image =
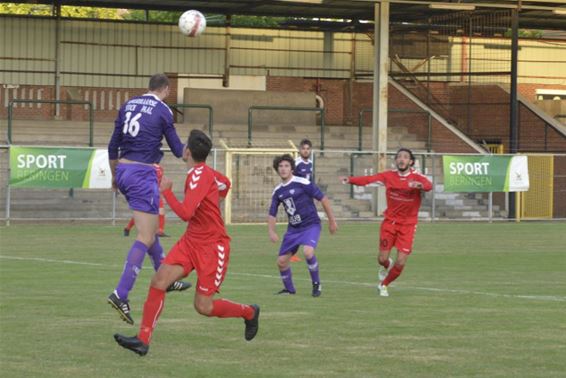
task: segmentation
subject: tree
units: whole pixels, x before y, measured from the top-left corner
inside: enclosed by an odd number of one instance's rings
[[[65,17],[82,18],[107,19],[122,19],[120,9],[85,7],[63,6],[61,8],[61,16]],[[53,14],[52,5],[4,3],[0,5],[0,13],[5,14],[27,15],[40,16],[49,16]]]

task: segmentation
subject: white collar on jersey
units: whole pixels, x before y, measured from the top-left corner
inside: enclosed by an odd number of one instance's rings
[[[312,163],[312,159],[310,159],[310,158],[305,161],[302,157],[299,156],[297,159],[296,157],[295,164],[302,163],[300,162],[305,163]]]
[[[152,96],[157,100],[161,102],[162,100],[156,95],[152,93],[147,93],[141,96]]]
[[[403,177],[407,177],[408,176],[412,173],[415,172],[413,168],[409,168],[406,172],[407,173],[403,174],[397,169],[395,169],[395,170],[399,176]]]

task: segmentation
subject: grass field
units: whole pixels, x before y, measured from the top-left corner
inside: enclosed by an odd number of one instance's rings
[[[18,225],[0,228],[0,377],[89,377],[242,376],[273,377],[277,376],[406,377],[422,376],[545,377],[566,377],[566,224],[560,223],[482,224],[420,224],[414,251],[402,276],[390,289],[389,299],[376,295],[376,224],[354,223],[344,224],[333,238],[324,230],[318,252],[324,294],[319,298],[310,297],[310,283],[305,263],[293,263],[297,296],[279,297],[273,295],[281,286],[275,264],[277,246],[269,243],[265,226],[233,226],[229,230],[233,238],[230,269],[222,288],[222,297],[263,306],[259,335],[250,343],[244,342],[242,320],[205,318],[192,309],[193,292],[169,294],[148,355],[144,359],[115,345],[113,333],[135,334],[152,272],[148,258],[130,298],[136,326],[128,326],[105,301],[117,282],[131,238],[123,238],[119,227],[92,225]],[[167,229],[174,237],[162,240],[168,249],[184,229],[179,223]]]

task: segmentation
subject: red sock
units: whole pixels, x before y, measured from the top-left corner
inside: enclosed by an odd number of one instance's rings
[[[388,273],[387,277],[383,280],[382,285],[387,286],[392,282],[400,275],[404,268],[404,266],[394,265],[390,272]]]
[[[165,215],[163,214],[159,214],[159,233],[163,233],[164,231],[165,219]]]
[[[146,301],[143,310],[143,316],[138,337],[144,344],[149,344],[151,339],[152,334],[157,322],[163,308],[165,295],[165,291],[151,287],[150,287]]]
[[[383,263],[379,262],[379,261],[378,259],[379,264],[383,266],[384,267],[386,268],[384,269],[389,269],[390,264],[390,260],[388,257]]]
[[[241,304],[233,302],[223,299],[213,300],[213,309],[210,315],[211,316],[222,318],[243,318],[250,321],[253,317],[255,312],[254,308],[248,305]]]
[[[133,217],[132,217],[127,225],[125,229],[129,231],[132,229],[135,224],[135,221]]]

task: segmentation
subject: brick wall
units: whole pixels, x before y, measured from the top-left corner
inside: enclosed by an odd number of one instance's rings
[[[524,84],[518,84],[518,91],[530,101],[533,102],[536,100],[536,89],[541,89],[566,90],[566,85],[552,84],[537,84],[528,83]]]
[[[339,79],[321,79],[311,78],[289,77],[278,77],[268,76],[266,83],[266,87],[268,91],[284,91],[307,92],[313,92],[320,96],[324,101],[324,105],[327,110],[325,122],[330,125],[341,125],[346,123],[345,116],[345,106],[347,93],[349,84],[347,80]]]
[[[472,89],[470,115],[465,104],[469,101],[467,86],[449,85],[442,83],[431,83],[431,91],[436,99],[444,103],[451,120],[456,121],[460,129],[476,140],[501,141],[507,145],[509,119],[508,96],[506,92],[496,86],[477,86]],[[354,82],[352,86],[351,104],[347,100],[350,96],[350,84],[348,80],[340,79],[324,79],[269,76],[267,80],[267,91],[287,91],[312,92],[321,96],[327,109],[326,120],[327,124],[350,124],[357,127],[360,109],[372,108],[372,82]],[[95,121],[100,122],[110,122],[114,120],[118,108],[127,98],[145,93],[146,88],[123,88],[61,87],[61,99],[70,99],[72,94],[75,98],[92,101],[95,108]],[[544,123],[525,108],[521,108],[520,115],[519,148],[524,151],[544,151],[545,145],[544,139],[545,132]],[[13,98],[54,99],[53,87],[22,86],[16,89],[0,88],[0,118],[7,118],[7,102]],[[433,145],[438,152],[469,149],[450,132],[433,122]],[[54,119],[54,105],[43,104],[39,105],[18,105],[14,110],[14,119]],[[400,109],[418,111],[418,107],[394,88],[389,86],[389,110]],[[426,140],[428,129],[422,115],[418,114],[412,116],[408,114],[404,116],[403,125],[408,127],[422,140]],[[64,120],[78,120],[85,121],[89,118],[87,109],[81,105],[61,105],[60,118]],[[546,147],[548,151],[566,151],[566,141],[552,129],[547,129]],[[529,98],[534,98],[534,89],[544,87],[558,88],[554,86],[523,84],[519,88]],[[169,102],[174,104],[177,94],[177,80],[172,78]],[[363,121],[366,126],[371,123],[372,116],[371,112],[366,112]],[[393,126],[395,118],[391,115],[390,119]]]

